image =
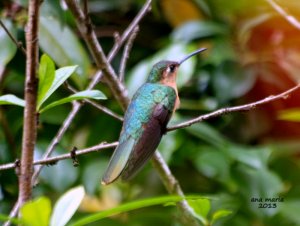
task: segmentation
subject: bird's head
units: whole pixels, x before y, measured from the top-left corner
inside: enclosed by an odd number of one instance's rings
[[[184,57],[184,58],[177,62],[178,61],[168,61],[164,60],[157,63],[153,66],[147,80],[148,83],[159,83],[167,85],[176,82],[176,78],[178,69],[181,64],[188,59],[193,56],[207,49],[201,48]]]

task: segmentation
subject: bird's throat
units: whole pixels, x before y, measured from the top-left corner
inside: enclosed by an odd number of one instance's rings
[[[178,92],[176,81],[176,78],[166,78],[162,80],[161,83],[163,85],[171,87],[175,90],[176,95],[176,99],[174,107],[173,112],[177,109],[178,109],[180,105],[180,101],[179,97]]]

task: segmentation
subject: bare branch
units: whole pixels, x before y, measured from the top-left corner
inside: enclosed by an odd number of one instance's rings
[[[17,47],[18,48],[22,51],[22,52],[26,57],[26,51],[24,47],[23,48],[23,43],[21,41],[17,41],[14,37],[6,27],[4,23],[0,20],[0,24],[10,38],[15,44]]]
[[[137,27],[135,27],[130,36],[125,46],[124,47],[123,55],[120,63],[119,76],[119,80],[122,82],[124,82],[124,77],[126,64],[129,57],[129,54],[131,50],[133,43],[133,42],[137,35],[139,29],[138,25]]]
[[[117,146],[118,144],[118,142],[109,143],[103,142],[99,144],[91,147],[78,150],[75,151],[75,155],[78,156],[90,153],[97,152],[104,149],[113,148]],[[40,160],[37,160],[33,162],[33,165],[49,165],[54,164],[61,160],[67,159],[71,159],[72,157],[71,153],[66,153],[68,154],[64,154],[52,157],[44,158]],[[8,164],[2,165],[0,168],[0,170],[5,170],[12,169],[16,167],[16,164],[14,163],[10,163]]]
[[[37,95],[38,81],[36,75],[37,75],[38,61],[38,29],[39,7],[39,0],[33,0],[29,2],[29,12],[28,29],[26,33],[26,42],[27,46],[26,59],[26,70],[25,93],[24,123],[23,128],[22,148],[21,159],[21,163],[19,179],[19,201],[21,206],[27,201],[31,198],[32,190],[31,178],[33,173],[33,157],[35,144],[36,140],[37,130],[37,115],[36,111]]]
[[[282,16],[293,26],[300,30],[300,22],[293,16],[289,14],[279,5],[274,1],[272,0],[264,0],[266,1],[272,6],[274,10]]]
[[[105,75],[106,81],[112,92],[115,98],[117,99],[123,110],[125,110],[129,100],[127,96],[127,91],[124,85],[120,83],[114,70],[108,62],[103,50],[97,39],[96,34],[93,29],[89,19],[85,18],[85,16],[78,3],[74,0],[64,0],[73,14],[75,18],[77,26],[89,49],[95,61],[98,68],[103,71],[104,75]]]
[[[170,194],[177,195],[184,197],[184,194],[179,183],[173,175],[168,166],[161,155],[159,151],[157,150],[154,155],[152,159],[152,164],[153,166],[156,170],[161,178],[162,181],[167,190]],[[181,213],[183,217],[182,222],[186,225],[194,226],[198,226],[199,224],[193,214],[193,210],[189,205],[185,199],[177,204],[178,208],[182,211]]]
[[[17,201],[14,206],[9,215],[10,219],[11,218],[15,217],[18,213],[19,207],[20,207],[20,203],[21,202]],[[8,220],[2,225],[5,226],[10,226],[11,222],[12,221]]]
[[[248,111],[262,105],[266,104],[279,99],[283,99],[288,98],[289,95],[298,89],[299,89],[300,85],[300,84],[299,84],[294,87],[282,93],[276,95],[270,96],[258,101],[243,105],[233,107],[223,108],[215,111],[198,117],[176,125],[167,128],[167,131],[171,131],[182,128],[187,127],[199,122],[213,118],[226,114],[234,112]]]
[[[94,101],[87,99],[85,99],[84,102],[88,103],[96,108],[101,111],[120,121],[123,121],[124,118],[121,116],[115,113],[109,109],[99,104]]]
[[[8,164],[4,164],[0,166],[0,171],[5,170],[11,169],[16,167],[15,163],[6,163]]]
[[[123,117],[119,115],[107,108],[97,103],[96,102],[89,99],[84,99],[83,102],[88,103],[96,108],[102,112],[105,113],[110,116],[120,121],[123,121]],[[68,90],[73,93],[75,93],[79,91],[77,90],[67,82],[65,82],[65,85]]]
[[[112,49],[109,53],[107,59],[109,63],[115,56],[123,44],[133,31],[138,25],[144,16],[149,12],[151,8],[151,4],[152,0],[147,0],[144,5],[131,23],[123,33],[117,43],[116,41]],[[89,88],[94,87],[100,80],[101,74],[103,73],[99,73],[92,83],[90,84]]]

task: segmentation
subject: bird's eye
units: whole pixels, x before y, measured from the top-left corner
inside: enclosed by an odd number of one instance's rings
[[[169,68],[170,72],[173,73],[175,69],[175,65],[170,65]]]

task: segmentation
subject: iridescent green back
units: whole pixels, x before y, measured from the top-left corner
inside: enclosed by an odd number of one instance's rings
[[[168,110],[172,112],[174,108],[176,99],[176,94],[174,89],[168,86],[163,85],[155,83],[145,83],[135,94],[127,110],[125,115],[124,122],[119,142],[126,140],[131,135],[134,139],[138,139],[143,131],[142,125],[148,122],[152,114],[154,108],[157,104],[161,104],[165,106]]]

